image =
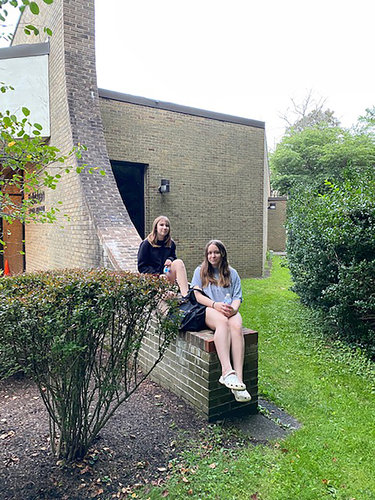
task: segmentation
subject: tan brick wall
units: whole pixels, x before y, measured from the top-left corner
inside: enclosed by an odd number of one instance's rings
[[[268,249],[278,252],[284,252],[286,248],[286,229],[285,231],[286,213],[287,199],[283,197],[269,197],[269,203],[274,203],[277,209],[268,209]]]
[[[140,240],[129,218],[118,191],[108,159],[98,104],[98,95],[96,82],[94,26],[94,2],[87,0],[55,0],[50,7],[41,2],[41,14],[35,18],[27,10],[22,17],[13,44],[44,42],[45,34],[38,37],[27,37],[22,32],[22,26],[29,23],[50,27],[53,32],[49,60],[51,124],[51,135],[50,144],[56,146],[65,154],[69,152],[74,144],[81,143],[89,147],[82,160],[72,159],[72,165],[86,164],[106,170],[107,176],[72,173],[63,177],[55,192],[46,190],[46,206],[62,200],[61,214],[68,214],[71,220],[67,221],[60,215],[58,223],[51,225],[31,224],[26,227],[26,262],[27,270],[67,267],[93,267],[104,265],[119,269],[136,269],[136,255]]]
[[[161,109],[100,97],[100,104],[108,152],[111,160],[136,162],[148,165],[145,176],[145,192],[146,234],[151,228],[152,221],[160,214],[167,215],[171,219],[173,237],[177,245],[178,254],[186,263],[189,276],[202,260],[204,247],[207,241],[214,238],[223,240],[228,250],[231,265],[236,268],[242,277],[261,276],[266,248],[266,177],[264,171],[265,162],[264,129],[241,124],[222,121],[184,113]],[[170,179],[171,193],[161,195],[158,191],[161,178]]]
[[[229,390],[221,385],[218,381],[221,374],[221,367],[215,349],[212,332],[208,330],[197,332],[180,332],[178,337],[168,347],[164,356],[151,373],[150,377],[155,381],[184,399],[203,416],[212,421],[241,413],[253,414],[257,412],[258,394],[258,337],[257,332],[244,328],[245,336],[244,382],[253,399],[248,403],[237,403]],[[151,328],[143,341],[139,356],[140,365],[144,371],[150,370],[158,357],[158,339]]]

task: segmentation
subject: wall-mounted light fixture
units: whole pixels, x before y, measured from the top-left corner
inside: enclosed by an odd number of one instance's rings
[[[272,210],[276,210],[276,203],[274,202],[269,202],[268,209]]]
[[[160,193],[169,193],[170,191],[170,181],[167,179],[161,179],[161,184],[158,189]]]

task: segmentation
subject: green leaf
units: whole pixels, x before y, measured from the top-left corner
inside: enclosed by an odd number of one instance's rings
[[[43,127],[38,123],[34,123],[34,127],[39,130],[41,131]]]
[[[30,112],[28,108],[24,107],[22,107],[22,111],[25,116],[29,116],[30,114]]]
[[[52,30],[50,28],[44,27],[44,31],[47,35],[51,37],[52,35]]]
[[[38,4],[35,2],[31,2],[29,6],[31,11],[34,15],[38,15],[40,11]]]
[[[25,28],[26,29],[34,32],[34,35],[38,35],[39,33],[38,27],[37,29],[34,25],[26,25]]]
[[[53,0],[43,0],[44,2],[45,3],[49,5],[53,3]]]

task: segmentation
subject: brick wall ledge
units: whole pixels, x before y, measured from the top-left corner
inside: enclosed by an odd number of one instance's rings
[[[253,399],[247,403],[238,403],[229,389],[220,384],[218,380],[221,374],[221,367],[216,352],[212,331],[208,330],[197,332],[179,332],[178,336],[169,346],[163,358],[150,375],[151,379],[175,393],[196,409],[196,411],[206,418],[209,422],[242,414],[256,414],[258,405],[258,332],[244,327],[245,350],[244,367],[244,381]],[[139,358],[142,369],[146,370],[151,367],[158,355],[158,341],[151,328],[144,340],[140,352]]]

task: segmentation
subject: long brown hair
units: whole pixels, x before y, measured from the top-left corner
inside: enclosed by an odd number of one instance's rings
[[[209,283],[222,287],[226,288],[230,286],[230,272],[226,249],[223,243],[219,240],[212,240],[207,243],[205,250],[205,257],[203,262],[201,266],[200,275],[203,287],[207,287]],[[214,268],[208,260],[208,249],[210,245],[215,245],[218,249],[220,253],[221,259],[219,266],[219,280],[216,279],[214,273]]]
[[[161,215],[156,218],[153,222],[152,229],[150,233],[148,234],[147,239],[152,246],[155,247],[160,247],[160,245],[158,245],[157,230],[157,226],[158,224],[161,220],[165,220],[169,226],[169,231],[167,235],[165,236],[164,241],[164,245],[167,247],[171,247],[172,240],[171,237],[171,225],[169,219],[165,216]]]

